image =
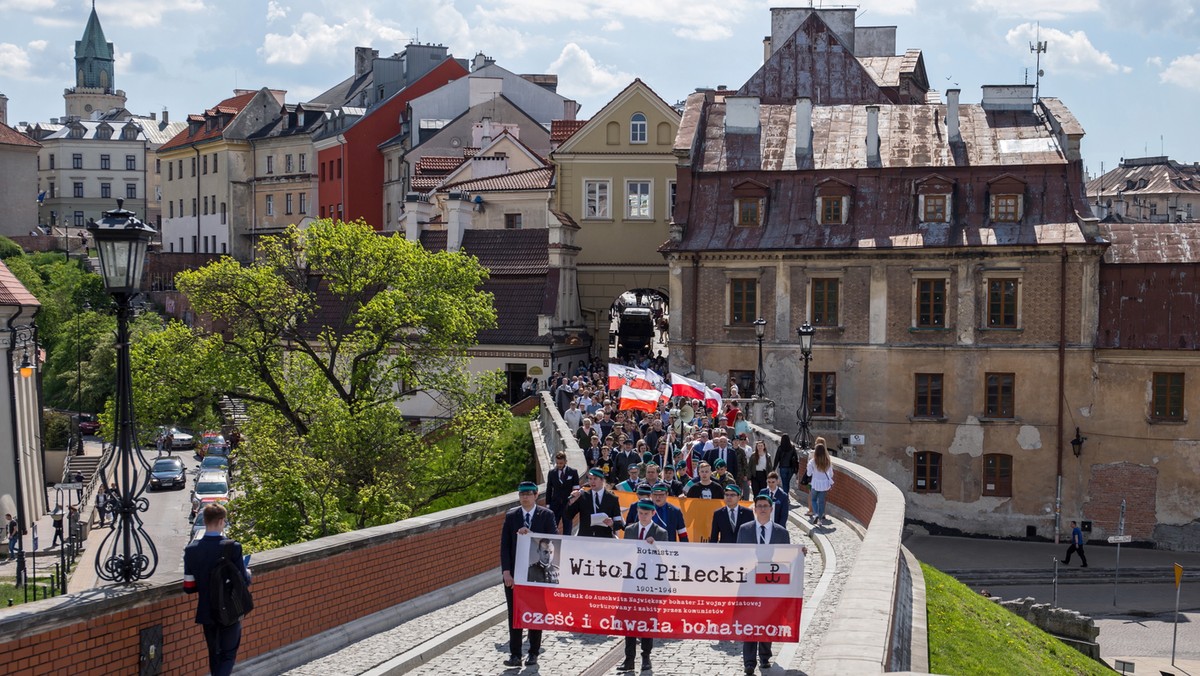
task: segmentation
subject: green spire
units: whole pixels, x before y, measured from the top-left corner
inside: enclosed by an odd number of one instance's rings
[[[82,39],[76,42],[75,53],[77,76],[76,85],[80,87],[97,87],[107,89],[114,89],[114,52],[112,43],[107,42],[97,14],[94,1]]]

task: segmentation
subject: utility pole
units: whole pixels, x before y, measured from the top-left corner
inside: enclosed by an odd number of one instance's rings
[[[1035,101],[1040,101],[1040,78],[1044,75],[1044,71],[1040,67],[1040,56],[1047,51],[1047,41],[1040,41],[1040,22],[1037,28],[1036,42],[1030,44],[1030,51],[1036,54]]]

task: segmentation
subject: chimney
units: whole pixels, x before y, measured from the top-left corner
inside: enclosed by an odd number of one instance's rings
[[[354,59],[355,57],[354,69],[355,79],[359,78],[372,71],[373,67],[373,60],[378,57],[379,51],[368,47],[355,47]]]
[[[801,166],[801,160],[811,155],[812,151],[812,103],[810,98],[806,97],[797,98],[796,109],[795,140],[795,154],[797,165]]]
[[[7,125],[7,108],[8,98],[4,95],[0,93],[0,124],[4,124]]]
[[[461,246],[464,228],[469,224],[471,217],[466,195],[461,192],[456,191],[448,193],[447,208],[447,239],[446,250],[451,252],[458,251]]]
[[[760,98],[755,96],[728,96],[725,100],[726,105],[725,126],[726,133],[758,134],[760,130],[760,121],[759,112]]]
[[[880,141],[878,129],[878,125],[879,105],[866,105],[867,119],[866,146],[867,160],[879,162],[880,158]]]
[[[765,63],[770,58],[772,51],[771,47],[772,43],[771,36],[764,36],[763,41],[764,56],[763,57]]]
[[[415,192],[408,192],[405,197],[405,207],[400,219],[399,226],[404,232],[407,240],[413,242],[419,242],[423,223],[427,223],[432,216],[432,206],[423,194]]]
[[[952,143],[958,143],[962,141],[959,122],[959,105],[960,89],[955,88],[946,90],[946,104],[945,121],[948,141]]]
[[[169,111],[164,108],[162,112],[162,116],[161,121],[164,126],[169,124]]]

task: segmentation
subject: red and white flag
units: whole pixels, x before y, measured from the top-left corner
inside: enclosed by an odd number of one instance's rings
[[[723,399],[721,393],[711,388],[705,388],[704,399],[704,404],[713,415],[717,415],[721,410],[723,403]]]
[[[661,394],[657,389],[641,389],[625,385],[620,388],[620,401],[619,410],[641,410],[652,413],[656,411]]]
[[[653,389],[660,390],[664,382],[663,378],[651,369],[646,369],[641,371],[640,375],[629,383],[632,387],[642,389]]]
[[[608,366],[608,388],[610,391],[615,390],[619,390],[622,386],[644,376],[641,369],[610,363]]]
[[[702,382],[696,381],[674,373],[671,374],[672,391],[672,395],[686,397],[690,399],[704,399],[706,387]]]

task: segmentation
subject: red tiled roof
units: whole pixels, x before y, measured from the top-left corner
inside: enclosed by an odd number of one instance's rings
[[[415,191],[425,192],[431,190],[436,187],[444,177],[444,175],[415,175],[410,182],[410,187]]]
[[[205,123],[193,134],[191,125],[182,131],[169,141],[159,148],[160,152],[196,143],[202,141],[220,137],[223,131],[222,127],[211,128]],[[252,91],[226,99],[214,106],[213,110],[220,110],[221,112],[235,115],[241,112],[250,102],[258,92]],[[188,115],[189,121],[199,121],[205,118],[198,116]]]
[[[6,145],[32,147],[41,147],[41,144],[31,139],[5,124],[0,123],[0,145]]]
[[[36,298],[16,277],[4,263],[0,261],[0,305],[9,306],[40,307],[40,303]],[[0,124],[0,128],[7,128],[7,125]]]
[[[558,144],[563,142],[569,138],[582,127],[587,124],[588,120],[556,120],[551,120],[550,141],[553,144]]]
[[[453,189],[472,192],[505,191],[547,189],[551,187],[554,171],[550,166],[475,179],[468,179],[443,186],[443,190]]]
[[[431,155],[422,157],[418,160],[416,168],[416,173],[420,175],[427,175],[433,173],[446,173],[453,170],[463,163],[464,157],[444,156],[435,156]]]

